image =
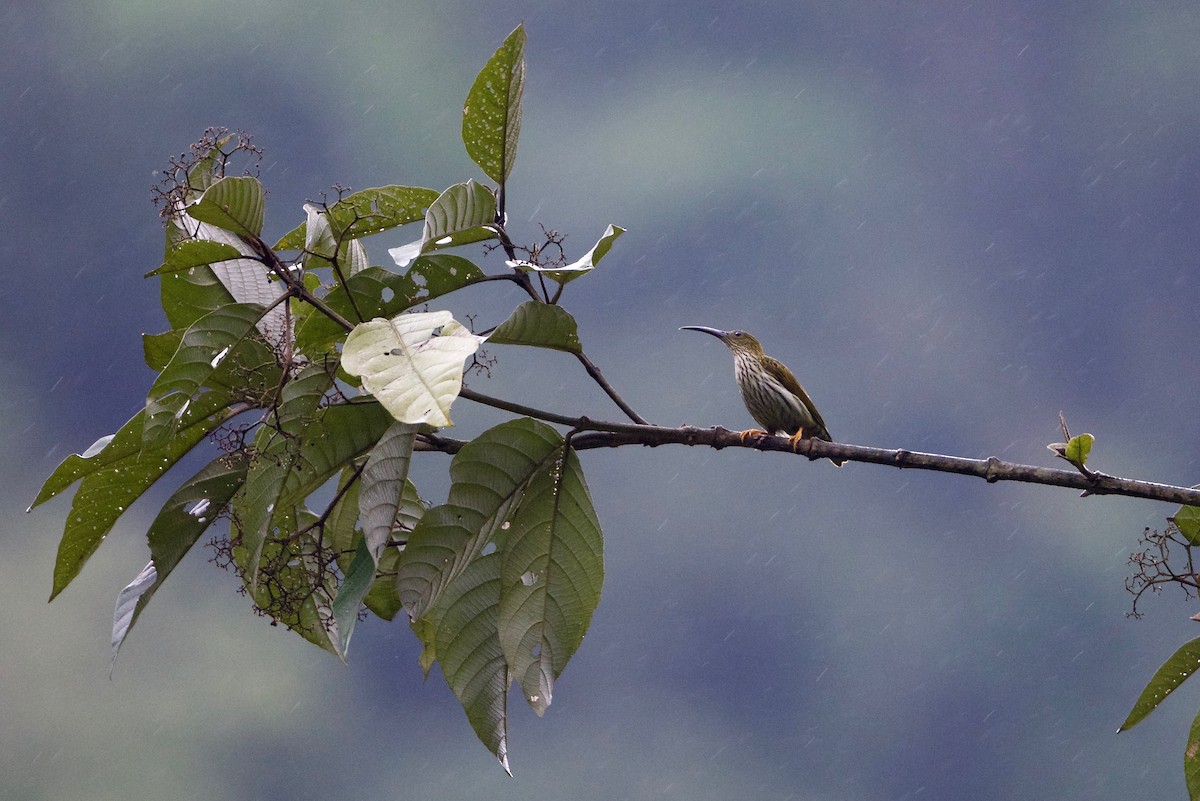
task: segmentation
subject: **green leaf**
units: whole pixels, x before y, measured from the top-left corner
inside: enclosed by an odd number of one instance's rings
[[[1131,711],[1118,731],[1124,731],[1137,724],[1157,708],[1162,701],[1177,688],[1200,667],[1200,639],[1195,639],[1178,649],[1156,672],[1135,703]]]
[[[318,409],[306,425],[287,429],[296,432],[289,438],[280,437],[271,441],[248,473],[244,496],[237,499],[238,518],[248,566],[254,564],[254,556],[261,553],[270,533],[276,529],[286,532],[283,519],[350,462],[370,450],[393,421],[377,403],[356,403],[336,405]]]
[[[535,472],[517,508],[502,547],[501,595],[498,622],[500,639],[511,674],[521,686],[527,702],[541,716],[552,701],[553,684],[581,643],[599,599],[603,580],[602,534],[575,450],[562,448],[552,470]]]
[[[558,457],[562,439],[550,426],[527,418],[519,418],[489,429],[464,446],[453,458],[450,468],[451,486],[447,503],[430,509],[417,525],[401,555],[397,586],[403,604],[411,619],[417,619],[438,602],[438,597],[455,578],[462,574],[499,532],[504,531],[514,507],[534,475],[551,471]]]
[[[359,609],[375,578],[377,563],[365,539],[361,539],[331,607],[338,633],[339,639],[334,643],[339,657],[345,662],[352,635],[358,619]]]
[[[174,492],[157,515],[148,532],[152,560],[137,578],[118,595],[112,633],[112,662],[116,660],[119,648],[153,595],[184,556],[223,511],[246,477],[246,460],[237,454],[218,458],[206,466]]]
[[[330,206],[326,218],[335,239],[341,239],[348,235],[355,237],[362,237],[386,231],[401,225],[423,220],[428,208],[440,194],[435,190],[411,186],[390,185],[362,190],[345,197]],[[304,223],[279,240],[273,248],[277,250],[299,250],[305,246],[306,236]]]
[[[433,254],[417,258],[405,275],[398,274],[379,267],[370,267],[350,276],[344,286],[335,287],[325,298],[327,305],[346,319],[359,322],[379,317],[392,317],[412,307],[453,291],[483,276],[483,272],[471,262],[459,256],[450,254]],[[308,316],[297,332],[297,345],[300,351],[314,358],[331,350],[334,344],[347,336],[344,329],[323,314]]]
[[[500,554],[493,553],[474,559],[447,589],[429,624],[434,631],[434,650],[448,684],[460,702],[475,733],[511,776],[507,753],[507,691],[509,684],[508,670],[497,634],[497,615],[500,587]]]
[[[142,334],[144,359],[148,367],[155,372],[161,372],[166,366],[178,348],[186,329],[175,329],[158,334]]]
[[[449,408],[461,389],[464,360],[477,350],[483,339],[472,334],[454,320],[449,311],[399,315],[389,320],[378,318],[359,325],[349,334],[343,347],[342,368],[351,375],[361,377],[363,385],[399,421],[412,424],[425,423],[438,427],[451,425]]]
[[[522,99],[525,76],[524,48],[526,41],[525,29],[520,25],[512,32],[479,73],[468,95],[463,111],[462,138],[469,156],[493,182],[503,185],[510,173],[516,156],[522,116]]]
[[[1183,505],[1170,520],[1179,530],[1182,535],[1192,544],[1200,544],[1200,507]]]
[[[203,241],[227,244],[248,257],[198,266],[162,275],[162,305],[173,328],[185,328],[204,315],[227,303],[256,303],[265,307],[272,305],[284,291],[283,283],[271,280],[264,265],[253,256],[253,249],[239,235],[193,218],[181,211],[172,217],[168,227],[168,254],[186,241]],[[259,328],[272,343],[289,335],[284,305],[279,305],[259,323]]]
[[[373,613],[386,620],[392,620],[402,608],[395,579],[396,578],[402,547],[387,547],[379,559],[377,578],[365,600],[365,604]],[[406,540],[425,513],[426,508],[411,480],[406,480],[402,494],[394,532],[396,538]]]
[[[556,305],[551,305],[530,300],[520,305],[509,318],[494,330],[487,338],[488,343],[497,344],[526,345],[578,353],[583,352],[579,341],[576,321],[566,310]]]
[[[1094,436],[1089,433],[1085,433],[1073,437],[1068,441],[1064,458],[1073,463],[1081,466],[1085,464],[1089,455],[1095,440]]]
[[[186,408],[197,399],[202,388],[211,386],[210,380],[214,375],[232,377],[234,384],[250,384],[246,377],[260,366],[274,368],[276,363],[271,352],[265,345],[249,338],[255,333],[255,326],[264,315],[264,310],[256,304],[228,304],[196,321],[183,335],[178,349],[151,387],[147,397],[144,445],[149,448],[160,447],[173,435]]]
[[[265,190],[257,179],[247,176],[221,177],[205,190],[198,202],[188,205],[187,214],[196,220],[213,225],[241,236],[256,238],[261,234],[264,220],[265,202]]]
[[[437,249],[452,247],[495,238],[496,200],[492,191],[487,187],[470,180],[465,183],[453,185],[444,191],[428,209],[419,252],[424,253]]]
[[[1185,781],[1191,801],[1200,801],[1200,713],[1193,721],[1189,734],[1184,756]]]
[[[187,271],[168,274],[161,277],[161,304],[172,328],[182,331],[204,316],[226,305],[237,302],[210,266],[198,266]]]
[[[359,515],[363,522],[364,539],[375,562],[390,539],[400,510],[416,435],[419,427],[395,421],[388,429],[372,449],[362,473],[359,500]]]
[[[230,244],[208,240],[189,239],[178,243],[167,253],[163,263],[153,271],[147,273],[145,277],[185,271],[197,267],[241,258],[243,254]]]
[[[595,268],[601,259],[608,253],[616,239],[626,232],[624,228],[610,224],[598,242],[583,257],[572,263],[562,267],[543,267],[527,262],[518,262],[514,265],[519,269],[528,272],[533,271],[550,278],[561,284],[567,283],[585,274]]]
[[[161,448],[142,450],[143,410],[133,417],[99,450],[94,446],[86,454],[69,456],[46,481],[34,503],[35,507],[80,479],[57,553],[51,601],[75,578],[123,512],[181,457],[230,416],[221,398],[205,396],[185,410],[177,435]]]

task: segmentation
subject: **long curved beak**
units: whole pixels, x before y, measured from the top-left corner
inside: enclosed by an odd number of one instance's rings
[[[695,330],[709,334],[721,339],[725,338],[727,332],[721,330],[716,328],[701,326],[683,326],[678,330]]]

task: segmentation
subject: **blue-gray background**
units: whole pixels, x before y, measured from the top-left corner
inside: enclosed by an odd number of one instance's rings
[[[566,293],[588,351],[640,412],[656,422],[748,426],[723,347],[679,324],[750,328],[799,374],[840,440],[1047,464],[1061,408],[1075,429],[1097,435],[1097,469],[1180,484],[1196,483],[1200,5],[1190,2],[767,2],[599,4],[555,2],[113,2],[9,3],[0,13],[0,258],[2,281],[0,439],[0,797],[26,800],[399,798],[1114,799],[1183,797],[1182,748],[1200,691],[1188,686],[1138,729],[1114,733],[1153,668],[1198,631],[1179,593],[1150,600],[1144,621],[1127,621],[1126,560],[1144,526],[1160,527],[1170,506],[854,464],[842,470],[785,456],[675,448],[587,453],[583,461],[607,537],[607,585],[591,629],[541,721],[514,699],[510,780],[476,741],[440,676],[421,682],[414,639],[402,623],[361,627],[348,667],[250,613],[232,578],[193,553],[151,605],[108,680],[108,632],[114,595],[148,559],[143,533],[156,504],[137,504],[62,598],[45,605],[65,501],[23,514],[41,480],[63,456],[114,430],[138,408],[152,377],[141,364],[140,334],[165,328],[150,270],[158,264],[163,236],[148,194],[158,170],[210,124],[248,129],[267,152],[268,232],[284,233],[331,184],[442,186],[479,175],[459,143],[460,107],[476,71],[519,20],[529,32],[525,128],[509,198],[513,231],[532,242],[540,222],[564,232],[576,257],[612,222],[630,229],[599,270]],[[475,388],[545,407],[618,417],[568,357],[499,348],[493,379]],[[491,286],[452,306],[491,326],[520,298]],[[499,417],[460,401],[457,428],[468,436]],[[421,477],[428,497],[445,492],[440,456]],[[367,242],[377,264],[404,236]]]

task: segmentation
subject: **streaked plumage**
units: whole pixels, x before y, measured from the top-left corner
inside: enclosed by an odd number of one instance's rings
[[[685,326],[680,330],[696,330],[713,335],[725,343],[733,354],[735,376],[747,409],[755,421],[768,433],[792,436],[795,443],[802,439],[815,438],[832,442],[827,426],[811,399],[787,367],[776,359],[766,356],[758,340],[744,331],[728,331],[702,326]],[[844,461],[831,459],[838,467]]]

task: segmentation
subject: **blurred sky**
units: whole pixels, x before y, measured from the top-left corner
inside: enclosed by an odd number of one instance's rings
[[[1061,408],[1074,430],[1094,433],[1096,470],[1172,483],[1195,484],[1200,227],[1200,6],[1193,2],[765,2],[596,4],[559,2],[118,2],[10,3],[0,9],[0,265],[0,377],[10,389],[0,401],[0,496],[4,557],[0,562],[0,796],[9,799],[575,798],[580,799],[1112,799],[1184,797],[1181,754],[1200,691],[1188,685],[1136,730],[1114,734],[1153,669],[1198,630],[1180,593],[1147,599],[1143,621],[1127,620],[1126,561],[1144,527],[1161,527],[1172,507],[1057,490],[754,453],[672,448],[588,452],[582,460],[606,536],[607,584],[591,629],[541,721],[513,699],[510,780],[477,741],[439,674],[422,684],[415,641],[403,623],[367,622],[356,637],[349,667],[251,614],[232,577],[192,553],[151,605],[107,678],[113,597],[148,560],[143,533],[158,505],[136,504],[67,592],[46,606],[66,501],[23,513],[56,462],[114,430],[141,406],[152,377],[141,361],[140,334],[165,329],[154,279],[164,237],[149,195],[159,170],[210,125],[247,129],[265,150],[268,234],[284,234],[329,187],[404,183],[438,188],[479,175],[459,141],[460,106],[478,69],[519,21],[528,31],[525,121],[508,203],[513,232],[532,242],[541,223],[567,234],[569,255],[579,257],[611,221],[630,229],[597,271],[565,293],[586,349],[631,403],[653,422],[747,427],[727,352],[711,338],[675,330],[686,323],[748,328],[796,371],[840,441],[1048,464]],[[616,419],[619,414],[563,355],[499,347],[493,378],[474,388],[544,407]],[[521,298],[488,284],[449,305],[492,326]],[[460,401],[457,432],[467,437],[501,418]],[[420,476],[426,498],[445,492],[444,462],[435,457]],[[400,235],[366,242],[380,265]]]

